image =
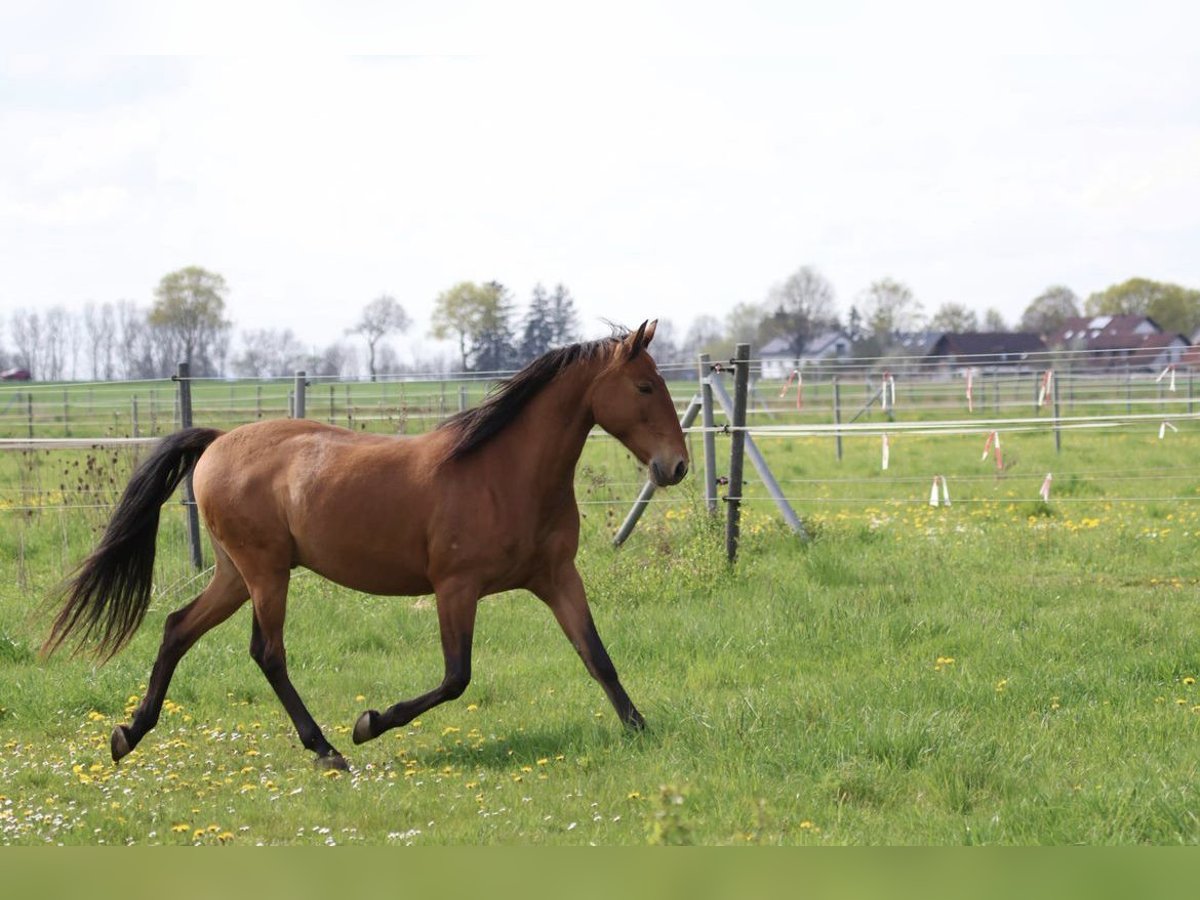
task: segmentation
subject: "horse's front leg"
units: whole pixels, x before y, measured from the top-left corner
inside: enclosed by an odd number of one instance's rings
[[[397,703],[381,713],[371,709],[362,713],[355,725],[352,736],[354,743],[360,744],[376,737],[390,729],[404,725],[428,710],[446,701],[458,698],[467,688],[471,675],[471,659],[473,635],[479,592],[478,585],[462,581],[441,584],[436,587],[436,597],[444,662],[444,678],[436,688],[415,698]]]
[[[619,680],[616,669],[600,638],[591,615],[582,580],[573,562],[562,564],[542,583],[535,584],[532,589],[550,608],[559,624],[591,675],[601,684],[622,723],[632,730],[642,730],[646,721],[633,704]]]

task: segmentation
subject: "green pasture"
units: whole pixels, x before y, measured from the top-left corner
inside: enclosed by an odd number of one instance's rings
[[[741,555],[733,567],[723,560],[721,520],[708,517],[697,477],[658,495],[627,545],[615,551],[609,539],[641,484],[636,466],[611,438],[590,441],[577,475],[585,529],[580,561],[600,632],[650,728],[627,735],[544,607],[524,592],[490,598],[480,607],[473,680],[464,696],[373,742],[355,747],[348,732],[359,713],[429,689],[442,675],[435,612],[429,598],[375,598],[349,592],[300,571],[293,578],[287,638],[292,678],[327,735],[352,763],[350,774],[319,774],[249,653],[249,610],[207,635],[179,666],[159,728],[117,767],[108,758],[108,737],[143,692],[166,614],[196,593],[204,580],[189,569],[180,507],[163,514],[156,602],[132,645],[102,668],[85,657],[38,658],[47,623],[41,598],[92,545],[133,461],[133,450],[8,452],[0,457],[0,548],[8,576],[0,585],[0,843],[9,844],[866,844],[1190,844],[1200,841],[1200,665],[1197,434],[1193,420],[1158,439],[1158,422],[1064,432],[1059,453],[1049,428],[1003,435],[1003,461],[981,460],[988,411],[977,409],[978,435],[893,435],[888,471],[881,471],[879,432],[846,437],[840,463],[831,437],[762,437],[758,443],[814,538],[805,546],[785,530],[756,480],[747,486]],[[953,505],[928,506],[932,475],[945,475]],[[1045,474],[1053,473],[1050,503],[1037,498]],[[774,384],[758,391],[764,403],[780,404]],[[876,407],[865,416],[884,430],[888,421]]]

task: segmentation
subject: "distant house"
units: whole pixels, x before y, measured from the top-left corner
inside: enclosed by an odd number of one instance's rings
[[[792,338],[784,336],[776,337],[764,344],[758,353],[761,364],[761,377],[765,379],[786,379],[792,371],[814,363],[835,359],[844,359],[850,355],[851,341],[848,335],[839,330],[832,330],[816,336],[808,341],[799,353],[795,352]]]
[[[1123,339],[1131,341],[1142,336],[1162,333],[1162,329],[1151,317],[1138,315],[1107,315],[1088,317],[1069,317],[1057,330],[1046,336],[1046,342],[1049,346],[1065,349],[1091,349],[1093,342],[1102,341],[1110,344]]]
[[[1170,364],[1180,364],[1191,343],[1180,334],[1152,333],[1132,336],[1109,337],[1103,336],[1094,340],[1085,348],[1088,352],[1079,365],[1092,369],[1160,371]]]
[[[982,369],[1012,368],[1031,369],[1040,365],[1039,358],[1047,352],[1046,344],[1039,335],[1031,332],[964,332],[942,334],[934,343],[925,356],[926,363],[933,363],[932,368],[953,371],[971,368]]]
[[[1066,350],[1082,352],[1073,362],[1076,367],[1103,370],[1160,370],[1168,365],[1180,363],[1192,342],[1183,335],[1167,333],[1150,317],[1138,315],[1116,315],[1112,316],[1074,317],[1066,320],[1048,339],[1049,345]]]

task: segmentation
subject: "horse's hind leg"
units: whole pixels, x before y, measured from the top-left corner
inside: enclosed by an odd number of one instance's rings
[[[203,634],[229,617],[248,599],[249,593],[242,577],[219,545],[214,544],[216,563],[213,577],[205,589],[189,604],[167,617],[162,641],[145,694],[129,725],[116,725],[111,738],[111,751],[114,761],[118,761],[130,752],[157,723],[172,675],[181,658]]]
[[[395,704],[382,713],[372,710],[362,713],[355,725],[352,736],[356,744],[375,738],[387,730],[404,725],[434,706],[462,695],[470,681],[473,634],[479,591],[474,585],[464,583],[440,584],[437,589],[437,606],[444,661],[444,674],[442,682],[434,689],[415,698]]]
[[[254,619],[250,650],[251,655],[258,664],[290,717],[304,746],[317,754],[316,765],[321,768],[349,769],[345,759],[327,740],[306,707],[290,680],[287,669],[283,634],[289,573],[285,568],[280,574],[252,579],[251,592],[254,609]]]

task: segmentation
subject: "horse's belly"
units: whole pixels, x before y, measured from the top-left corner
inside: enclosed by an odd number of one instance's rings
[[[307,546],[298,541],[296,563],[342,586],[367,593],[383,595],[420,595],[432,592],[432,587],[426,575],[423,555],[414,547],[400,544],[384,547],[359,544],[347,545],[337,541],[327,541],[317,545]]]

